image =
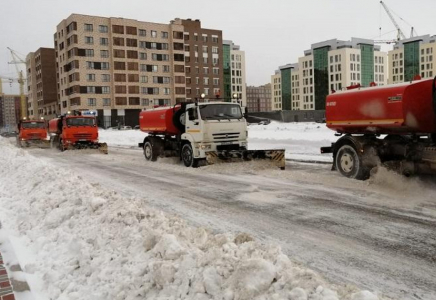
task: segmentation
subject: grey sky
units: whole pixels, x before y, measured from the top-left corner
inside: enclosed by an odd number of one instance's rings
[[[105,16],[121,17],[160,23],[167,23],[176,17],[185,18],[200,19],[204,28],[222,29],[224,39],[235,41],[246,54],[247,85],[257,85],[268,83],[275,69],[280,65],[297,62],[298,57],[313,43],[335,38],[348,40],[352,37],[371,38],[378,39],[380,23],[382,27],[382,33],[388,33],[380,39],[391,39],[396,37],[395,28],[377,0],[222,0],[213,1],[203,0],[178,1],[174,0],[126,0],[122,1],[110,0],[74,0],[70,1],[56,0],[1,0],[0,21],[0,75],[16,77],[15,66],[6,64],[10,59],[10,54],[6,47],[10,47],[24,55],[41,47],[53,47],[53,36],[57,24],[72,13]],[[436,9],[436,0],[385,0],[386,4],[399,16],[414,26],[420,35],[428,34],[432,35],[436,34],[436,22],[434,16]],[[410,27],[395,16],[407,37],[410,33]],[[7,93],[17,91],[16,87],[11,88],[5,83],[2,90]],[[384,45],[382,50],[389,50],[391,46]]]

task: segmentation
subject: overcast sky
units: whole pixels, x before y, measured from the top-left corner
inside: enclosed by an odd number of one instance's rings
[[[219,29],[223,31],[223,39],[232,40],[246,52],[247,85],[260,85],[270,82],[270,77],[280,65],[297,62],[303,51],[310,48],[311,44],[335,38],[348,41],[352,37],[376,39],[392,39],[396,37],[395,27],[377,0],[218,0],[214,1],[204,0],[72,0],[68,1],[58,0],[1,0],[0,19],[0,75],[12,77],[16,77],[15,67],[8,64],[11,55],[5,47],[9,47],[24,55],[41,47],[53,47],[53,36],[57,24],[72,13],[95,15],[107,17],[120,17],[160,23],[167,23],[176,17],[185,18],[200,19],[204,28]],[[397,15],[393,15],[408,38],[411,27],[401,20],[400,16],[415,28],[419,35],[436,34],[436,0],[384,0],[388,7]],[[8,84],[3,84],[4,93],[17,92],[16,87],[10,88]],[[389,50],[392,46],[384,45],[382,50]],[[383,34],[380,38],[380,24]]]

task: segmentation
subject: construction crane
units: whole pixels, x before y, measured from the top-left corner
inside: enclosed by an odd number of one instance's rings
[[[27,117],[27,107],[26,98],[24,92],[24,83],[25,81],[22,70],[19,69],[18,64],[22,64],[26,65],[25,61],[19,57],[15,51],[8,47],[7,48],[11,51],[12,61],[8,63],[11,64],[15,64],[16,70],[18,75],[18,79],[16,79],[19,84],[20,96],[21,115],[21,119],[23,119]]]
[[[3,93],[2,86],[3,83],[7,83],[12,84],[13,82],[17,82],[18,84],[19,80],[18,78],[13,78],[0,75],[0,94],[2,94]]]
[[[402,39],[406,39],[406,37],[400,27],[395,20],[395,19],[392,14],[391,11],[386,5],[383,1],[380,1],[381,6],[383,7],[386,12],[397,30],[397,41],[401,40]],[[415,29],[414,31],[414,27],[409,24],[403,19],[400,16],[399,18],[403,21],[408,25],[412,27],[411,28],[410,37],[413,37],[415,32],[416,35],[417,33]],[[381,31],[381,26],[380,29]]]

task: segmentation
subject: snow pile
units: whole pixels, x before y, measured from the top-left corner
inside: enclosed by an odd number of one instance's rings
[[[248,126],[249,135],[248,142],[249,149],[286,149],[286,159],[294,159],[306,161],[332,161],[332,154],[327,154],[324,155],[320,154],[320,147],[324,146],[328,146],[338,138],[334,136],[334,131],[328,129],[325,124],[311,123],[286,123],[272,122],[267,125],[252,125]],[[106,142],[109,146],[113,146],[131,148],[137,148],[138,143],[142,143],[146,134],[138,130],[111,130],[113,129],[104,130],[100,129],[99,134],[100,142]]]
[[[108,143],[109,146],[114,146],[130,148],[138,148],[138,143],[142,143],[146,135],[147,134],[139,130],[125,130],[109,129],[103,130],[105,129],[99,129],[99,141],[103,143]]]
[[[357,291],[354,287],[329,285],[315,273],[291,262],[277,246],[259,244],[248,235],[214,234],[204,228],[194,228],[178,217],[163,214],[144,205],[145,200],[138,198],[124,198],[113,192],[104,190],[98,185],[87,182],[85,166],[84,174],[79,176],[67,170],[54,168],[49,159],[36,159],[24,150],[16,148],[4,140],[0,139],[1,158],[0,163],[0,218],[4,226],[20,238],[21,247],[34,254],[32,259],[19,258],[24,271],[41,279],[44,286],[31,286],[49,299],[241,299],[356,300],[377,300],[378,296],[366,291]]]
[[[325,124],[314,123],[312,122],[286,123],[272,122],[268,125],[249,125],[249,149],[281,148],[286,150],[286,158],[307,161],[323,161],[328,162],[332,161],[332,154],[321,155],[320,148],[324,146],[330,146],[332,142],[335,142],[338,138],[334,136],[334,131],[327,128]]]

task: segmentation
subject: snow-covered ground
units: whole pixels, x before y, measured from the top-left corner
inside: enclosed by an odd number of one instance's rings
[[[335,285],[329,284],[316,273],[294,262],[285,255],[278,246],[258,243],[249,234],[212,233],[213,229],[190,226],[182,219],[145,206],[146,199],[139,197],[127,198],[85,179],[87,167],[85,163],[80,172],[57,167],[50,158],[35,157],[26,150],[16,148],[8,139],[0,138],[0,220],[2,224],[0,237],[2,244],[12,243],[16,257],[24,272],[15,275],[28,281],[33,292],[33,299],[236,299],[254,299],[333,300],[337,299],[358,300],[374,300],[380,298],[369,291],[359,291],[355,287],[341,284]],[[139,133],[134,131],[101,132],[101,140],[113,144],[128,146]],[[261,139],[264,131],[250,128],[250,133]],[[6,258],[14,256],[0,246]],[[315,125],[310,125],[315,135],[319,133]],[[273,133],[278,125],[269,125]]]
[[[323,161],[328,162],[332,161],[332,156],[328,154],[320,155],[320,147],[324,146],[328,146],[339,138],[334,136],[334,131],[328,129],[325,124],[311,123],[286,123],[272,122],[267,125],[252,125],[248,126],[249,134],[249,149],[286,149],[286,159],[294,159],[304,161]],[[110,129],[99,131],[100,141],[108,143],[111,146],[115,146],[133,148],[137,148],[138,143],[142,142],[146,134],[138,130],[117,130]]]

